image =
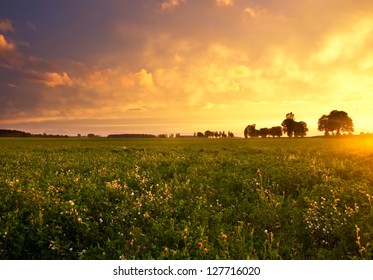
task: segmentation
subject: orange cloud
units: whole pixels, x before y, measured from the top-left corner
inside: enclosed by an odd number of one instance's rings
[[[68,74],[64,72],[65,73],[60,74],[56,73],[46,73],[45,76],[45,80],[44,82],[47,86],[52,87],[67,85],[72,85],[72,81],[68,75]]]
[[[322,64],[327,63],[331,63],[341,59],[351,59],[355,57],[360,52],[365,51],[364,48],[370,38],[373,31],[373,18],[363,18],[354,23],[346,30],[339,30],[332,33],[327,37],[323,43],[322,48],[318,52],[314,54],[313,59],[318,62]]]
[[[136,72],[126,72],[124,73],[118,69],[102,69],[90,68],[84,65],[79,66],[84,69],[80,74],[80,76],[74,78],[74,85],[82,90],[87,90],[109,94],[111,99],[116,93],[117,91],[123,93],[130,89],[131,92],[133,93],[141,91],[149,91],[154,90],[155,87],[152,73],[145,69],[141,69],[140,71]]]
[[[1,34],[0,35],[0,51],[3,50],[14,50],[14,45],[11,43],[7,42],[6,38]]]
[[[244,12],[249,15],[253,18],[255,18],[263,14],[266,11],[263,9],[250,7],[246,7],[248,8],[245,8]]]
[[[152,73],[150,73],[146,70],[145,69],[141,69],[138,73],[135,74],[135,79],[136,79],[138,84],[142,87],[144,87],[149,90],[150,90],[154,89],[154,85]]]
[[[229,6],[233,5],[233,0],[216,0],[216,4],[219,6]]]
[[[75,68],[70,71],[76,75],[71,76],[54,73],[54,75],[50,75],[47,81],[45,76],[39,77],[39,81],[43,83],[56,88],[56,92],[63,93],[55,87],[59,85],[67,85],[71,86],[69,93],[64,94],[63,101],[57,99],[45,104],[45,108],[53,105],[63,108],[63,112],[68,112],[71,117],[78,118],[83,115],[89,118],[97,118],[99,111],[99,115],[103,114],[109,118],[117,118],[121,116],[128,116],[128,110],[135,108],[142,108],[153,106],[156,97],[154,94],[157,90],[154,82],[153,75],[150,71],[143,69],[136,71],[122,71],[117,68],[100,68],[87,66],[82,63],[75,63]],[[115,115],[109,114],[115,111]],[[52,96],[57,98],[58,94]],[[89,104],[89,106],[83,105],[84,104]]]
[[[58,67],[53,63],[44,59],[18,51],[16,44],[7,40],[4,35],[0,34],[0,52],[1,66],[11,69],[17,70],[21,72],[25,72],[34,71],[42,73],[47,72],[55,72]]]
[[[185,3],[185,0],[167,0],[169,1],[165,1],[161,3],[161,8],[164,10],[168,10],[173,8],[181,4],[181,3]]]
[[[0,18],[0,31],[5,32],[9,31],[11,32],[15,32],[15,30],[12,25],[12,23],[8,20],[1,20]]]
[[[254,17],[252,18],[256,17],[256,13],[253,8],[246,8],[245,11],[247,13],[252,17]]]
[[[4,35],[0,34],[0,59],[1,63],[0,66],[2,66],[6,68],[13,68],[13,67],[21,65],[23,63],[23,59],[22,55],[18,53],[16,49],[14,44],[10,42],[8,42]]]
[[[40,83],[53,88],[59,86],[70,86],[74,84],[68,74],[64,72],[61,74],[54,72],[48,72],[44,73],[33,70],[27,70],[25,71],[24,71],[26,78],[31,81],[36,83]]]

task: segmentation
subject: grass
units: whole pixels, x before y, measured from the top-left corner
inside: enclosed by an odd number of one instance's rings
[[[371,140],[310,138],[302,139],[46,139],[1,138],[0,144],[0,259],[372,259],[373,217],[372,201],[373,191],[373,145]]]

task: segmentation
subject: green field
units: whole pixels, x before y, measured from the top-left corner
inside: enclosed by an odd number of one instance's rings
[[[373,144],[371,139],[346,138],[336,139],[310,138],[298,139],[67,139],[1,138],[0,143],[0,259],[235,259],[372,259],[373,221]]]

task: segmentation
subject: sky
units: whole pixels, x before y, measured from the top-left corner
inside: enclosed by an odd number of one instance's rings
[[[343,110],[353,119],[356,134],[373,131],[373,0],[173,0],[79,0],[48,1],[44,0],[5,0],[0,2],[0,128],[22,130],[26,132],[76,135],[92,133],[104,136],[117,133],[186,134],[207,130],[230,131],[242,137],[244,128],[250,124],[256,124],[256,128],[278,126],[289,112],[294,112],[296,121],[306,121],[310,135],[324,134],[316,130],[318,118],[335,110]]]

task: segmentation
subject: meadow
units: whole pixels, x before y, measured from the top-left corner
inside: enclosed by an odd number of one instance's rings
[[[352,138],[256,139],[64,139],[0,138],[0,259],[221,259],[372,259],[373,221],[373,140],[356,137]]]

